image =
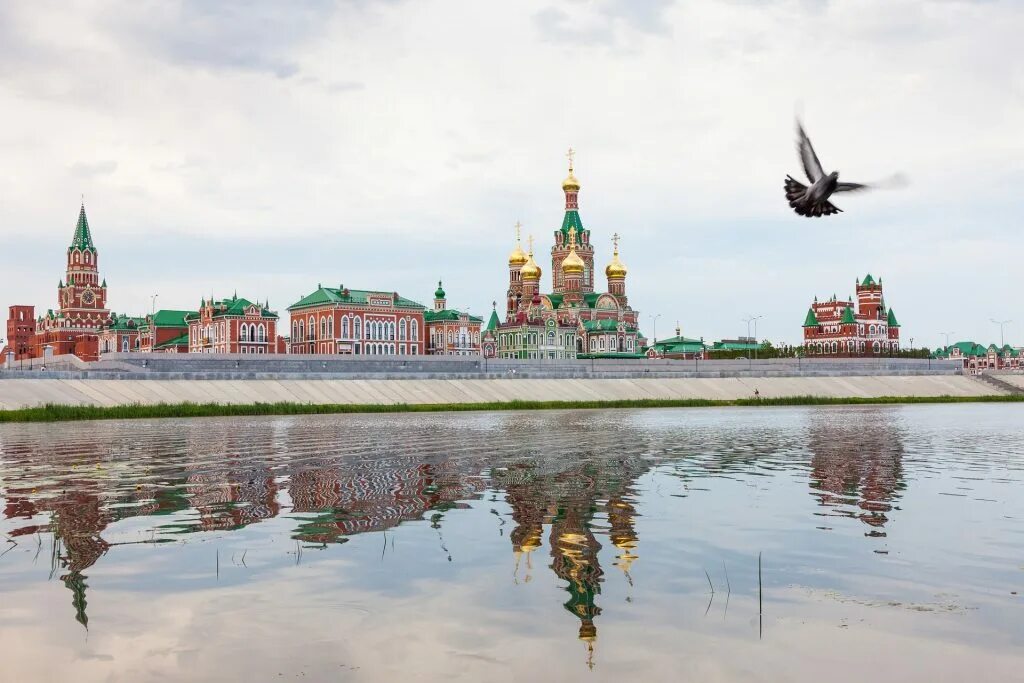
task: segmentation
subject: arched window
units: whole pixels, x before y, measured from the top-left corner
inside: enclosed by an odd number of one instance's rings
[[[299,341],[298,334],[298,325],[297,321],[293,320],[292,323],[292,341]]]
[[[316,327],[315,318],[311,315],[308,319],[308,326],[307,326],[309,338],[311,340],[316,340]]]
[[[874,341],[872,345],[872,349],[873,353],[879,353],[880,349],[880,346],[878,341]]]
[[[831,350],[833,354],[837,353],[838,351],[838,343],[835,341],[833,341],[831,346]]]
[[[325,316],[321,316],[320,321],[320,339],[327,338],[327,319]]]
[[[90,263],[90,256],[89,252],[86,252],[85,255],[85,263]]]
[[[260,323],[258,330],[258,342],[267,342],[266,329],[264,323]]]
[[[418,324],[415,319],[410,322],[410,337],[412,341],[418,341]]]
[[[391,321],[388,325],[388,329],[389,335],[388,340],[395,340],[396,328],[395,321]]]
[[[391,355],[395,355],[395,344],[390,344],[388,350]]]
[[[124,352],[128,352],[129,350],[129,343],[127,338],[126,337],[123,341],[122,346],[122,351]]]
[[[399,338],[401,341],[405,341],[407,336],[407,322],[405,319],[401,319],[399,326]]]
[[[328,319],[328,334],[330,338],[334,338],[334,317],[333,313]]]
[[[341,336],[346,339],[349,338],[350,329],[349,324],[349,320],[348,316],[342,316],[341,332],[342,332]]]
[[[305,336],[304,321],[300,320],[298,324],[298,333],[299,331],[298,340],[300,341],[304,341]]]
[[[248,341],[249,339],[248,329],[248,325],[242,324],[240,332],[240,341]]]
[[[357,317],[354,320],[354,329],[353,336],[356,340],[362,338],[362,325],[361,318]]]

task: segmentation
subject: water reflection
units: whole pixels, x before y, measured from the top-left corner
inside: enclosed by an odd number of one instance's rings
[[[480,541],[485,519],[493,515],[511,570],[511,590],[542,582],[559,586],[557,627],[581,646],[587,667],[593,670],[606,645],[605,624],[624,618],[607,616],[609,590],[631,607],[635,593],[703,592],[706,567],[732,561],[738,582],[753,585],[741,558],[767,546],[779,564],[790,554],[793,575],[774,581],[779,588],[807,581],[809,548],[851,561],[859,550],[825,534],[846,523],[872,537],[886,536],[894,515],[956,519],[941,508],[909,509],[906,499],[914,484],[932,477],[935,439],[908,425],[905,409],[869,408],[855,410],[599,412],[438,416],[204,420],[81,424],[54,429],[46,425],[6,426],[0,431],[0,481],[5,533],[16,544],[50,555],[51,572],[70,593],[70,614],[88,630],[90,605],[105,599],[89,581],[90,569],[100,563],[130,562],[115,546],[188,542],[197,535],[262,534],[285,537],[299,549],[344,552],[348,542],[365,533],[387,535],[406,522],[425,522],[413,532],[434,534],[447,562],[457,563],[444,534],[463,545]],[[1016,464],[999,481],[1019,484],[1020,442],[1004,435],[992,442],[1005,460]],[[977,453],[968,453],[963,464],[947,453],[945,466],[978,472]],[[127,539],[118,523],[134,519],[136,535]],[[896,569],[861,564],[858,571],[883,572]],[[879,551],[876,541],[860,539],[866,552]],[[414,565],[403,567],[405,579],[416,576]]]
[[[865,535],[885,537],[884,526],[906,486],[903,476],[902,461],[904,448],[901,428],[884,409],[872,409],[859,414],[856,421],[839,419],[834,415],[820,413],[811,420],[807,442],[812,452],[810,485],[821,506],[831,509],[827,514],[857,518],[871,528]]]

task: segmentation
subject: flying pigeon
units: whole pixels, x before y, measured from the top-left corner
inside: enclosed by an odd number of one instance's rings
[[[873,187],[865,184],[842,182],[838,182],[839,173],[835,171],[828,174],[825,173],[801,124],[798,119],[797,124],[797,148],[806,175],[811,183],[810,188],[788,175],[784,184],[787,201],[797,214],[808,217],[820,217],[834,214],[843,211],[828,201],[834,192],[864,191]]]

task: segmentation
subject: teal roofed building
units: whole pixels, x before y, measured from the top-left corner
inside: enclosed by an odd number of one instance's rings
[[[204,297],[198,311],[166,311],[162,317],[163,321],[174,321],[179,313],[184,313],[184,321],[187,325],[188,353],[247,354],[268,354],[282,352],[278,337],[277,327],[279,315],[269,308],[269,302],[259,303],[240,297],[235,293],[232,297],[218,300]],[[166,340],[152,343],[153,347],[163,344]]]
[[[333,287],[318,284],[316,289],[289,306],[291,335],[288,344],[289,352],[297,354],[364,355],[423,355],[427,352],[425,315],[427,311],[423,305],[394,291],[349,288],[343,284]],[[439,286],[437,293],[444,294],[443,288]]]
[[[704,357],[707,347],[703,339],[687,338],[681,334],[681,329],[678,324],[675,329],[675,336],[655,341],[649,346],[649,350],[657,357],[669,359],[690,360]]]
[[[446,293],[440,280],[434,294],[433,309],[425,311],[423,316],[427,334],[427,343],[426,352],[431,355],[481,355],[481,332],[482,318],[472,315],[467,311],[456,310],[448,307]]]
[[[960,341],[945,347],[941,347],[933,352],[933,358],[960,362],[967,374],[981,374],[985,372],[1003,370],[1024,370],[1024,352],[1007,344],[1000,346],[993,344],[987,346],[971,341]]]
[[[804,353],[809,355],[839,357],[890,356],[900,352],[900,326],[892,309],[886,309],[881,277],[877,280],[870,274],[855,280],[856,302],[852,296],[844,301],[834,295],[825,301],[814,300],[802,324]]]

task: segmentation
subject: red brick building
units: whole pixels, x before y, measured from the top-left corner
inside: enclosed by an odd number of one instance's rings
[[[187,320],[188,315],[198,315],[198,311],[168,310],[159,310],[145,318],[140,327],[140,341],[139,350],[143,352],[178,353],[189,353],[189,328]],[[272,353],[275,351],[266,351]]]
[[[30,355],[36,333],[36,322],[34,310],[34,306],[16,305],[9,307],[9,315],[7,323],[7,344],[9,351],[13,352],[16,360],[32,357]]]
[[[434,309],[424,312],[424,322],[426,327],[427,353],[433,355],[481,355],[481,331],[482,319],[471,315],[467,312],[447,308],[446,294],[439,280],[434,299]]]
[[[111,314],[110,318],[102,330],[97,333],[99,353],[123,353],[140,351],[140,329],[144,322],[144,318]]]
[[[12,348],[20,348],[22,358],[42,358],[48,346],[54,355],[74,354],[85,360],[94,360],[98,357],[99,347],[98,332],[111,316],[106,306],[107,288],[105,280],[101,281],[98,268],[98,251],[93,242],[85,210],[82,203],[71,244],[66,251],[66,275],[58,284],[57,298],[58,308],[35,320],[34,331],[24,320],[25,314],[35,312],[32,306],[13,306],[9,309],[8,330]]]
[[[188,327],[188,353],[228,353],[259,354],[278,353],[277,322],[279,316],[265,305],[261,305],[236,296],[223,300],[203,299],[198,312],[189,312],[184,316]]]
[[[810,355],[846,357],[891,355],[899,351],[899,336],[900,326],[892,310],[887,308],[884,299],[881,280],[876,281],[869,273],[863,280],[856,283],[856,310],[852,297],[847,301],[840,301],[834,296],[825,302],[819,302],[816,297],[808,312],[803,326],[805,351]]]
[[[343,285],[335,289],[318,285],[317,289],[288,308],[291,318],[290,353],[301,354],[390,355],[423,355],[425,351],[425,337],[424,306],[392,292],[348,289]]]

